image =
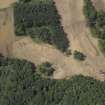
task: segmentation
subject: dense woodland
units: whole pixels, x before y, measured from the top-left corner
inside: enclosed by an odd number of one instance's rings
[[[87,22],[90,27],[91,31],[93,36],[99,39],[99,46],[102,52],[105,54],[105,12],[101,10],[99,11],[96,10],[91,1],[92,0],[84,0],[85,5],[84,6],[84,13],[87,19]]]
[[[56,80],[44,78],[39,74],[37,72],[37,66],[35,66],[31,63],[24,60],[12,59],[1,57],[0,58],[0,105],[105,105],[105,82],[101,82],[96,80],[89,77],[77,76],[70,78],[72,79],[64,80]]]
[[[55,5],[53,1],[51,0],[20,0],[20,2],[15,5],[14,18],[15,16],[15,29],[16,35],[21,36],[23,35],[30,36],[34,41],[39,42],[43,42],[48,43],[55,46],[57,48],[64,52],[65,51],[66,51],[69,45],[68,38],[67,40],[66,33],[64,31],[62,26],[60,22],[60,17],[57,10]]]

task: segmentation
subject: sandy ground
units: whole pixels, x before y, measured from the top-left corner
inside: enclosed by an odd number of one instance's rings
[[[85,18],[82,11],[83,7],[83,0],[54,0],[55,2],[60,15],[61,15],[62,19],[61,21],[65,31],[67,33],[69,41],[70,41],[70,49],[75,50],[79,50],[85,53],[87,57],[86,61],[82,62],[77,62],[79,61],[74,60],[72,56],[71,57],[67,57],[59,51],[53,47],[49,45],[45,44],[37,44],[32,41],[29,37],[22,37],[16,38],[15,42],[14,42],[12,47],[13,48],[9,47],[14,50],[10,50],[10,55],[17,58],[24,59],[28,60],[36,64],[39,64],[43,62],[48,61],[54,64],[55,69],[56,67],[56,72],[54,73],[54,77],[55,79],[59,79],[73,76],[74,75],[81,74],[90,76],[101,80],[105,79],[105,59],[101,53],[100,52],[98,48],[96,39],[92,38],[88,27],[87,27]],[[3,42],[4,39],[6,39],[5,42],[9,40],[10,40],[11,43],[12,36],[10,37],[14,32],[12,31],[14,30],[13,23],[13,17],[12,19],[13,14],[12,9],[10,13],[12,15],[11,16],[6,16],[6,15],[4,17],[9,17],[7,18],[6,19],[7,25],[1,27],[2,30],[0,34],[1,36],[0,40],[1,45],[4,45]],[[5,22],[1,21],[0,23],[3,24],[5,23],[6,24]],[[7,38],[1,39],[3,36],[4,38],[6,34],[7,36],[5,37]],[[8,52],[8,48],[4,51],[7,52]],[[3,50],[1,49],[0,49],[1,52]],[[5,10],[5,15],[6,13],[6,11]],[[3,20],[5,18],[2,18],[2,19]],[[9,14],[9,9],[8,12]]]
[[[79,50],[83,52],[87,55],[87,59],[84,65],[85,65],[85,67],[81,66],[82,69],[86,70],[87,67],[88,71],[91,70],[90,72],[94,74],[95,75],[99,74],[100,70],[103,71],[104,71],[105,64],[105,60],[103,56],[100,52],[98,48],[97,41],[97,40],[91,37],[91,32],[90,34],[89,28],[86,24],[86,20],[83,14],[83,4],[84,4],[83,0],[55,0],[56,4],[57,7],[60,14],[62,18],[62,20],[61,20],[64,27],[64,29],[68,36],[69,41],[70,39],[71,45],[72,46],[70,46],[72,50],[78,49]],[[105,3],[104,3],[100,1],[101,3],[99,4],[104,4],[105,6]],[[96,7],[98,8],[97,5]],[[77,69],[79,70],[78,67]],[[95,2],[94,0],[93,2]],[[101,65],[100,63],[101,61]]]
[[[93,3],[97,10],[105,10],[105,0],[92,0]]]
[[[28,59],[30,61],[36,63],[34,64],[39,64],[43,62],[48,61],[52,63],[53,63],[57,70],[54,75],[54,78],[61,79],[59,78],[64,78],[68,76],[72,76],[72,75],[80,73],[80,72],[83,73],[83,72],[82,68],[81,71],[78,71],[77,67],[75,66],[80,66],[80,64],[79,63],[74,61],[75,60],[70,60],[70,58],[65,57],[61,52],[49,45],[45,44],[41,43],[43,44],[35,44],[29,37],[25,37],[21,40],[17,41],[14,45],[14,49],[13,53],[14,57],[22,58],[24,59]],[[72,57],[71,59],[73,59]]]
[[[11,54],[12,46],[12,45],[14,41],[15,36],[13,31],[14,29],[14,24],[13,26],[14,22],[13,19],[14,21],[13,16],[13,8],[11,7],[9,8],[8,8],[4,10],[0,11],[0,53],[2,53],[6,56],[7,56]]]
[[[0,0],[0,9],[7,8],[12,4],[18,1],[19,0]]]
[[[88,56],[91,55],[89,56],[94,56],[99,54],[98,49],[96,47],[93,42],[96,42],[95,40],[90,37],[90,32],[89,32],[87,27],[86,25],[86,21],[83,14],[83,0],[65,0],[67,1],[63,0],[62,1],[60,0],[55,0],[56,4],[58,8],[58,10],[62,17],[62,20],[61,20],[64,27],[64,29],[68,35],[68,37],[70,41],[70,46],[71,44],[70,48],[74,50],[77,49],[81,50],[87,54]],[[92,40],[93,40],[95,41],[92,42]]]

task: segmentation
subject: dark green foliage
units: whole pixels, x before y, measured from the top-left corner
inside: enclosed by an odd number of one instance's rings
[[[11,59],[0,57],[0,105],[54,105],[58,104],[61,100],[63,96],[64,92],[64,91],[66,87],[63,87],[63,81],[59,81],[42,78],[39,74],[36,73],[36,69],[34,65],[33,64],[28,62],[24,60],[23,61],[15,59]],[[49,64],[46,66],[50,66]]]
[[[95,24],[95,21],[97,13],[94,7],[91,2],[91,0],[84,0],[85,4],[84,9],[85,16],[87,17],[88,23],[88,24],[92,26],[93,25]]]
[[[24,3],[30,2],[32,0],[19,0],[19,2]]]
[[[12,59],[11,60],[7,58],[0,57],[0,104],[3,105],[26,105],[24,104],[29,102],[28,101],[32,98],[33,94],[33,88],[32,90],[33,86],[34,80],[32,79],[34,75],[33,76],[34,71],[33,73],[32,69],[35,70],[35,69],[34,65],[25,61],[23,61]]]
[[[72,51],[69,49],[65,52],[66,56],[68,56],[72,55]]]
[[[99,40],[99,46],[102,52],[105,54],[105,40]]]
[[[18,3],[15,7],[15,11],[14,13],[15,19],[16,35],[20,36],[24,35],[28,35],[34,39],[34,41],[39,41],[51,44],[51,45],[55,45],[54,46],[62,51],[66,51],[69,45],[68,42],[68,40],[62,26],[60,22],[60,17],[57,10],[56,9],[54,2],[51,0],[35,0],[28,2],[23,2],[23,0],[22,1]]]
[[[71,86],[70,85],[67,91],[66,89],[66,93],[64,97],[63,96],[62,104],[60,105],[101,105],[105,104],[105,90],[104,88],[105,84],[102,84],[102,83],[91,78],[87,77],[83,78],[85,77],[79,76],[80,77],[76,76],[78,77],[74,77],[70,80]]]
[[[81,61],[85,60],[86,56],[82,53],[78,51],[74,51],[73,56],[74,54],[74,59]]]
[[[54,68],[53,68],[51,63],[47,62],[46,62],[44,63],[43,63],[37,66],[37,71],[43,75],[46,76],[52,76],[54,71],[55,71]]]
[[[95,7],[93,6],[91,0],[84,0],[85,5],[84,6],[84,13],[87,19],[88,25],[89,25],[93,36],[98,38],[102,40],[100,42],[99,41],[100,44],[99,45],[103,43],[103,41],[104,39],[105,41],[105,12],[103,11],[96,11]],[[99,47],[102,49],[100,50],[104,49],[104,46]],[[105,53],[105,50],[103,50],[103,53]],[[101,42],[102,41],[102,43],[100,43]]]
[[[104,105],[105,103],[105,83],[103,82],[98,81],[89,77],[77,76],[70,78],[72,79],[64,80],[53,80],[51,79],[43,78],[36,72],[36,68],[33,64],[28,62],[24,60],[20,60],[14,59],[5,58],[1,56],[0,59],[0,105]],[[50,65],[48,64],[47,66],[49,67]]]

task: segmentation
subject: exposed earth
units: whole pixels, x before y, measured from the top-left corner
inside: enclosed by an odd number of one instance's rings
[[[97,39],[92,38],[90,33],[89,28],[86,23],[86,20],[83,14],[83,0],[54,0],[56,4],[56,6],[62,19],[61,21],[65,31],[67,34],[68,38],[70,42],[70,48],[72,51],[77,50],[81,51],[82,52],[87,56],[85,61],[83,62],[79,62],[75,60],[74,59],[72,56],[68,57],[53,47],[49,45],[45,44],[39,44],[35,43],[28,37],[16,37],[13,30],[14,30],[13,12],[13,8],[8,8],[2,11],[0,11],[0,52],[4,54],[6,56],[14,57],[22,59],[25,59],[32,62],[36,64],[40,64],[42,62],[48,61],[54,64],[54,66],[56,69],[54,76],[55,79],[59,79],[74,76],[72,75],[82,74],[88,76],[86,75],[93,77],[97,79],[104,80],[105,78],[105,58],[99,50],[98,47]],[[96,8],[99,9],[104,9],[105,4],[105,0],[93,0],[93,2]]]
[[[14,24],[13,26],[14,22],[13,19],[14,21],[13,16],[13,8],[11,7],[8,8],[0,11],[0,52],[7,56],[9,56],[11,54],[12,46],[13,43],[15,38],[14,31],[13,32],[14,28]]]
[[[92,0],[93,3],[97,10],[104,10],[105,12],[105,0]]]
[[[0,9],[6,8],[10,7],[10,5],[18,1],[19,0],[0,0]]]

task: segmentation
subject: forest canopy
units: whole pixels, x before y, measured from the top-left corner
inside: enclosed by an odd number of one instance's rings
[[[0,58],[0,104],[3,105],[104,105],[105,103],[105,82],[101,82],[97,80],[93,79],[89,77],[77,76],[70,78],[72,79],[64,80],[57,80],[44,78],[36,72],[36,68],[38,68],[31,63],[24,60],[12,59],[1,57]]]
[[[29,36],[36,42],[44,42],[52,45],[64,52],[65,51],[66,51],[69,45],[69,43],[65,32],[64,31],[60,21],[60,15],[59,15],[54,2],[52,1],[54,0],[20,0],[20,2],[15,5],[14,18],[15,16],[15,29],[16,35],[21,36],[26,35],[24,36]]]

